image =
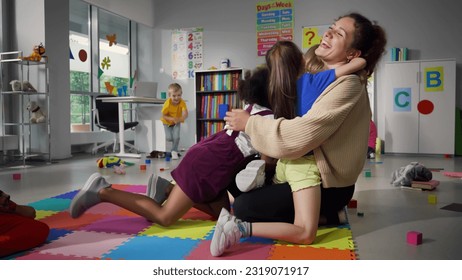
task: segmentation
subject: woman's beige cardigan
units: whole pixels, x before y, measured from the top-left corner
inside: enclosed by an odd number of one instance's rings
[[[369,100],[365,85],[361,84],[357,75],[348,75],[337,79],[319,96],[308,113],[303,116],[288,120],[282,118],[275,120],[254,116],[250,117],[244,131],[250,136],[252,144],[259,152],[275,158],[284,158],[293,159],[298,158],[313,150],[317,165],[320,171],[324,187],[346,187],[354,184],[362,170],[366,156],[371,115]]]

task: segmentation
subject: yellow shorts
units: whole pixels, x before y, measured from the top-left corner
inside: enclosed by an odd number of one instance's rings
[[[276,168],[276,173],[274,177],[274,183],[282,183],[286,182],[290,185],[292,192],[298,191],[310,187],[317,186],[321,184],[321,178],[320,173],[313,155],[309,155],[294,160],[280,159],[278,160]]]

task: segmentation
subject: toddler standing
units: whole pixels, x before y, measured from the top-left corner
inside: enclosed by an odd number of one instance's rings
[[[162,108],[162,115],[161,120],[163,123],[167,142],[172,142],[171,155],[173,160],[178,159],[178,148],[180,140],[180,131],[181,123],[183,123],[188,116],[188,110],[185,102],[182,98],[182,90],[181,86],[177,83],[173,83],[168,86],[168,98],[165,102]]]

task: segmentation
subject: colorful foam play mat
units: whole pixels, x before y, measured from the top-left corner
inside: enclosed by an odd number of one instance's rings
[[[353,260],[357,259],[351,230],[348,223],[337,227],[320,227],[314,245],[294,245],[273,240],[253,237],[244,239],[219,258],[212,257],[209,250],[211,240],[216,222],[211,217],[196,209],[192,209],[173,225],[167,228],[159,226],[133,213],[108,203],[101,203],[91,208],[83,215],[77,219],[72,219],[67,211],[73,197],[77,194],[78,190],[73,191],[28,204],[37,209],[37,219],[49,225],[51,230],[46,243],[36,248],[10,256],[3,259],[30,260],[205,260],[212,259],[235,260]],[[121,190],[138,193],[145,193],[146,185],[124,185],[120,184],[112,186]]]

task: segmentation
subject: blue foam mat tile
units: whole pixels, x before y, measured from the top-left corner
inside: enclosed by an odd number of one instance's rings
[[[57,229],[51,228],[48,236],[46,242],[49,243],[55,240],[72,232],[73,231],[71,231],[64,229]]]
[[[129,260],[175,260],[184,259],[193,249],[197,247],[201,240],[184,239],[150,236],[135,236],[120,246],[117,247],[110,252],[102,256],[102,259],[111,259],[116,260],[120,259]]]
[[[72,191],[62,194],[52,197],[53,198],[68,199],[72,200],[76,194],[77,194],[79,190],[76,190]]]

